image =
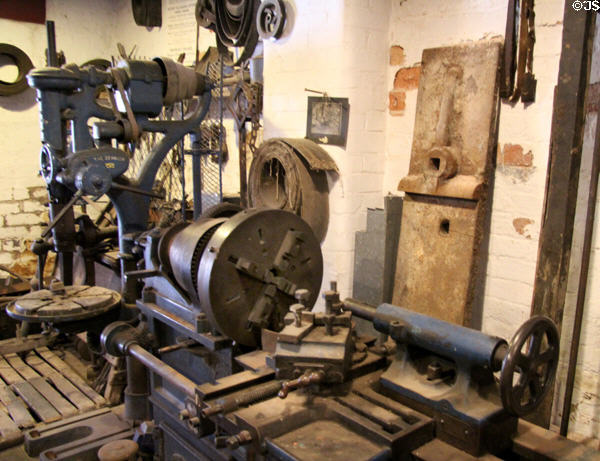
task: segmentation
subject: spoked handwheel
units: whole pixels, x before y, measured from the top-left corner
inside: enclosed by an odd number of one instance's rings
[[[500,390],[502,402],[506,411],[516,416],[523,416],[534,410],[541,402],[550,389],[555,375],[558,362],[559,342],[559,336],[556,326],[549,318],[542,316],[531,317],[514,335],[507,354],[503,361],[500,378]]]

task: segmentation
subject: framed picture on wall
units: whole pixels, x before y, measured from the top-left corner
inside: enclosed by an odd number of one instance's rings
[[[308,101],[306,138],[310,139],[318,143],[342,146],[346,146],[349,115],[349,102],[347,98],[315,97],[309,96]]]

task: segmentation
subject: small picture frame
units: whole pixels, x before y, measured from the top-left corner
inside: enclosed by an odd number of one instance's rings
[[[308,100],[306,138],[310,139],[318,143],[323,144],[335,145],[344,147],[346,145],[349,115],[349,102],[348,98],[315,97],[309,95]]]

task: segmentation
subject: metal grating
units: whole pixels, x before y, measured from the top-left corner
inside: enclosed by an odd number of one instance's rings
[[[199,166],[201,181],[201,210],[204,211],[213,206],[221,202],[221,180],[219,168],[220,161],[223,162],[225,156],[220,154],[220,141],[219,137],[220,131],[220,122],[213,120],[208,120],[201,123],[201,135],[200,144],[194,153],[200,156]],[[223,141],[224,150],[226,150],[225,133],[223,132]]]

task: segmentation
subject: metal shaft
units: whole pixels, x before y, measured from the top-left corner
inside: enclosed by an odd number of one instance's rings
[[[153,372],[169,382],[186,394],[191,397],[195,397],[196,385],[195,383],[147,351],[137,344],[131,344],[127,350],[128,354],[135,358]]]

